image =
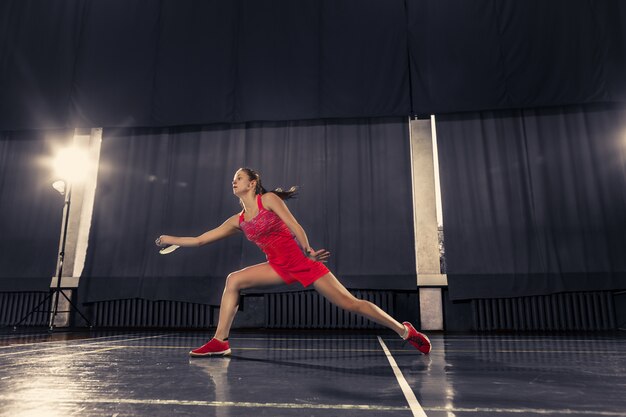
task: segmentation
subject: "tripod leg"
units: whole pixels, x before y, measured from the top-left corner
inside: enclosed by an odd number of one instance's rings
[[[80,310],[72,301],[63,291],[60,291],[60,292],[63,296],[70,304],[73,309],[79,314],[88,325],[90,327],[92,327],[92,325],[90,321],[84,316]]]
[[[53,293],[54,292],[50,292],[40,303],[24,316],[16,323],[13,324],[13,328],[14,330],[28,318],[35,313],[38,312],[39,307],[41,306],[52,297]]]
[[[49,331],[53,331],[54,327],[54,322],[56,318],[58,311],[59,297],[59,293],[63,293],[59,286],[57,286],[53,293],[53,307],[51,311],[50,310],[49,321]]]

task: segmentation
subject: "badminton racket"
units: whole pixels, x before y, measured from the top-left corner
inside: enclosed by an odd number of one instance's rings
[[[169,246],[164,248],[159,251],[159,252],[161,255],[165,255],[171,253],[180,247],[181,246],[175,245],[171,245]]]

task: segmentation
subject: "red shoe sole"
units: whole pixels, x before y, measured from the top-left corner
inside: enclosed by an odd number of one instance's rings
[[[231,349],[226,349],[228,350],[217,352],[198,353],[191,351],[190,350],[189,355],[193,357],[197,357],[216,356],[226,356],[231,354]]]

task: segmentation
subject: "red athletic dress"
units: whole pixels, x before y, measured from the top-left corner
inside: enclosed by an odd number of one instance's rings
[[[312,260],[304,255],[289,229],[276,213],[263,208],[260,193],[257,197],[259,213],[249,221],[245,221],[243,210],[239,218],[239,224],[248,240],[254,243],[265,253],[269,264],[288,285],[297,281],[306,287],[330,271],[321,262]]]

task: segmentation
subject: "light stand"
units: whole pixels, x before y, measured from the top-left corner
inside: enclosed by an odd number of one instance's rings
[[[54,309],[50,312],[49,327],[50,332],[54,329],[54,321],[58,313],[69,313],[73,310],[62,311],[58,311],[59,295],[62,295],[69,303],[72,309],[76,311],[90,327],[92,327],[91,322],[84,316],[80,310],[62,290],[61,282],[65,255],[65,250],[69,220],[71,200],[72,185],[70,181],[66,181],[65,200],[64,205],[62,225],[62,234],[57,265],[57,285],[51,293],[55,295],[53,300],[54,302]]]
[[[65,197],[62,221],[61,232],[62,233],[59,246],[56,275],[56,285],[44,299],[32,310],[28,313],[18,322],[13,325],[14,330],[29,317],[36,312],[49,312],[49,330],[54,331],[54,322],[58,313],[70,313],[75,310],[91,328],[91,322],[84,316],[80,310],[63,291],[61,283],[65,254],[65,250],[69,220],[72,187],[71,182],[66,180],[65,182]],[[60,295],[64,297],[69,303],[72,309],[61,311],[58,310],[59,300]],[[52,298],[53,308],[50,310],[38,311],[39,307]]]

